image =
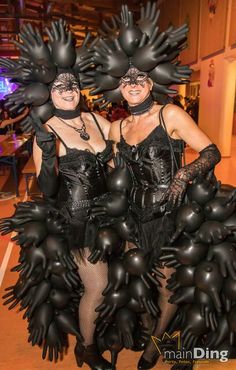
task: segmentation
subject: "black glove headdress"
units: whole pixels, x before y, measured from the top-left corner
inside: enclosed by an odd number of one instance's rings
[[[21,113],[25,108],[25,106],[29,106],[31,111],[44,123],[53,115],[53,106],[50,97],[50,89],[54,80],[59,73],[68,72],[75,75],[80,87],[82,88],[81,77],[82,76],[78,62],[81,56],[87,54],[87,45],[90,37],[89,33],[86,37],[81,47],[76,48],[75,44],[71,31],[67,30],[66,23],[61,19],[52,23],[50,29],[46,28],[49,40],[45,42],[38,29],[34,29],[31,24],[24,25],[19,36],[22,42],[13,41],[20,51],[20,56],[18,60],[12,60],[5,58],[0,58],[1,75],[9,78],[19,86],[16,91],[6,96],[5,106],[12,112]],[[23,131],[27,132],[32,129],[31,118],[29,114],[21,123]]]
[[[129,10],[127,5],[122,5],[121,17],[112,17],[110,26],[107,22],[103,22],[103,28],[99,30],[100,36],[95,45],[90,49],[90,53],[82,56],[83,61],[78,63],[82,71],[86,71],[87,78],[83,79],[84,86],[87,88],[93,88],[89,95],[103,95],[94,102],[102,102],[104,106],[111,102],[119,102],[122,98],[119,88],[119,80],[127,73],[128,69],[132,66],[143,72],[147,73],[154,83],[152,92],[154,99],[162,103],[167,102],[169,98],[167,94],[178,92],[168,87],[174,84],[179,84],[188,83],[191,72],[191,69],[187,66],[181,66],[178,61],[174,61],[179,54],[186,46],[186,42],[188,26],[185,24],[175,29],[172,25],[165,31],[160,33],[157,24],[160,12],[157,8],[155,3],[148,2],[145,8],[141,6],[141,13],[140,18],[135,24],[133,13]],[[92,67],[92,70],[86,70]]]

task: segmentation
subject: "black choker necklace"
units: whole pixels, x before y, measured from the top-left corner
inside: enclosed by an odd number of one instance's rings
[[[151,93],[143,102],[138,105],[134,106],[129,106],[130,113],[133,115],[139,115],[143,114],[147,112],[151,109],[154,104],[154,101],[151,95]]]
[[[78,107],[74,110],[66,110],[54,108],[54,116],[64,119],[73,119],[79,117],[81,114],[80,108]]]

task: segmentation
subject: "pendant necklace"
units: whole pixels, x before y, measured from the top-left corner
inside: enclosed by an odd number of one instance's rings
[[[81,120],[82,124],[81,128],[78,128],[73,126],[69,124],[59,117],[56,118],[60,119],[60,121],[71,128],[78,133],[79,133],[82,140],[87,141],[90,139],[90,135],[88,134],[86,130],[86,126],[84,121],[81,116],[79,116],[80,120]]]

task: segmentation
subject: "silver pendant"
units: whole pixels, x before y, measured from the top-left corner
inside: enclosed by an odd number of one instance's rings
[[[87,141],[91,138],[90,137],[88,133],[86,132],[81,132],[80,135],[81,139]]]

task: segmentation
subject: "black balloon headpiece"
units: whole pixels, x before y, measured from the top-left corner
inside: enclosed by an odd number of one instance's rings
[[[153,80],[153,97],[161,103],[166,103],[169,99],[168,94],[176,93],[178,91],[168,88],[174,84],[182,84],[188,82],[192,70],[187,66],[180,66],[178,61],[174,61],[180,53],[186,46],[186,41],[188,29],[187,25],[185,24],[175,29],[172,25],[165,31],[160,33],[157,24],[160,12],[157,8],[156,4],[149,1],[145,7],[141,7],[141,15],[139,20],[135,24],[133,13],[129,10],[127,5],[122,5],[121,16],[112,17],[112,25],[103,21],[103,28],[99,31],[100,35],[95,45],[90,48],[90,52],[82,57],[83,61],[78,63],[82,71],[86,71],[87,78],[82,79],[86,88],[93,88],[89,95],[95,95],[99,94],[103,95],[94,102],[103,102],[102,106],[106,106],[110,102],[119,102],[122,98],[119,87],[120,80],[127,72],[131,65],[140,71],[145,73]]]
[[[53,116],[53,107],[50,97],[50,90],[57,76],[63,73],[69,73],[75,76],[74,81],[67,81],[70,86],[75,86],[76,82],[79,88],[83,88],[82,81],[82,74],[78,62],[81,56],[87,54],[87,45],[90,35],[87,35],[81,47],[76,48],[72,34],[67,28],[66,23],[61,19],[52,23],[50,28],[45,28],[49,39],[48,42],[44,41],[38,29],[34,29],[31,24],[24,25],[19,36],[22,42],[13,41],[19,49],[21,55],[17,61],[5,58],[0,58],[1,75],[9,78],[19,86],[16,91],[6,96],[5,106],[12,112],[21,113],[27,105],[40,119],[43,123]],[[32,129],[31,118],[29,114],[21,123],[23,131],[27,132]]]

